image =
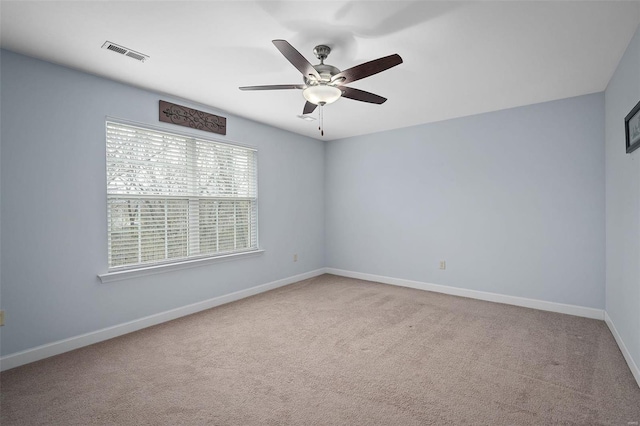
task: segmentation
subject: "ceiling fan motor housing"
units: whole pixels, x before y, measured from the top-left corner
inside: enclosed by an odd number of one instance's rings
[[[336,67],[331,65],[325,64],[320,64],[312,66],[317,71],[321,78],[318,82],[314,79],[316,78],[310,79],[304,75],[303,79],[306,85],[326,84],[331,82],[332,77],[340,73],[340,70]]]
[[[303,80],[306,85],[309,86],[321,84],[328,84],[334,76],[341,72],[338,68],[328,64],[324,64],[324,60],[327,58],[331,51],[331,47],[324,45],[317,45],[313,51],[316,57],[320,60],[320,64],[312,65],[320,76],[320,80],[316,80],[315,77],[311,79],[303,75]]]

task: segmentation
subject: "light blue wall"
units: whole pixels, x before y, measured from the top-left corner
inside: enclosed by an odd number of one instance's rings
[[[640,28],[632,40],[607,87],[605,94],[606,126],[606,310],[609,315],[636,364],[640,366],[640,149],[626,155],[625,148],[624,118],[640,100]]]
[[[139,89],[2,50],[1,55],[1,195],[1,307],[6,310],[7,321],[1,332],[1,354],[8,354],[265,283],[324,267],[324,147],[322,142],[270,127],[171,97]],[[158,99],[164,99],[227,116],[228,139],[259,148],[259,221],[261,245],[266,251],[263,255],[109,284],[101,284],[96,275],[107,270],[105,167],[105,116],[109,115],[178,131],[189,129],[158,122]],[[292,262],[294,252],[300,256],[297,263]]]
[[[604,308],[605,292],[604,246],[604,97],[601,93],[369,135],[328,142],[325,163],[326,253],[327,267],[595,308]],[[438,270],[440,260],[447,260],[447,270]]]
[[[605,95],[596,94],[325,143],[236,117],[201,105],[139,89],[2,50],[0,60],[1,122],[0,193],[1,281],[0,306],[7,310],[7,325],[0,330],[1,354],[5,355],[326,266],[342,269],[596,308],[605,307]],[[259,147],[260,239],[265,255],[109,284],[101,284],[95,274],[106,271],[106,228],[104,120],[107,115],[159,126],[156,104],[160,98],[228,116],[228,139]],[[638,235],[639,199],[637,156],[616,155],[612,167],[624,170],[607,173],[608,230],[620,241],[607,241],[607,253],[622,253],[627,229]],[[611,283],[614,269],[608,268],[607,307],[627,339],[640,324],[638,278],[640,271],[637,263],[621,273],[631,289]],[[629,70],[624,59],[607,92],[607,122],[621,119],[609,100],[628,112],[639,96],[622,92],[629,79],[639,75],[637,61]],[[611,160],[611,142],[622,143],[607,125],[607,166]],[[612,213],[633,219],[621,229]],[[438,260],[447,260],[447,270],[438,271]],[[292,263],[292,253],[299,253],[299,262]],[[619,308],[613,296],[619,287]],[[629,255],[638,258],[637,244]],[[633,163],[628,174],[624,161]],[[610,187],[625,188],[614,194]]]

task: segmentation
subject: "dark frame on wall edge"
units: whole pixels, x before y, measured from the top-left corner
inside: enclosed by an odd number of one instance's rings
[[[625,134],[626,152],[630,153],[639,148],[640,148],[640,100],[625,118]]]

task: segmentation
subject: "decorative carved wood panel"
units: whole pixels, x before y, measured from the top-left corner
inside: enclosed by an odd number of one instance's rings
[[[159,120],[165,122],[201,130],[219,134],[226,135],[226,118],[183,106],[160,100],[159,103]]]

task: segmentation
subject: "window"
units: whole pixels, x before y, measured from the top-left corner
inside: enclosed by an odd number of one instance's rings
[[[108,249],[109,271],[139,266],[247,251],[257,250],[257,152],[253,149],[199,138],[159,131],[107,121],[106,126]]]

